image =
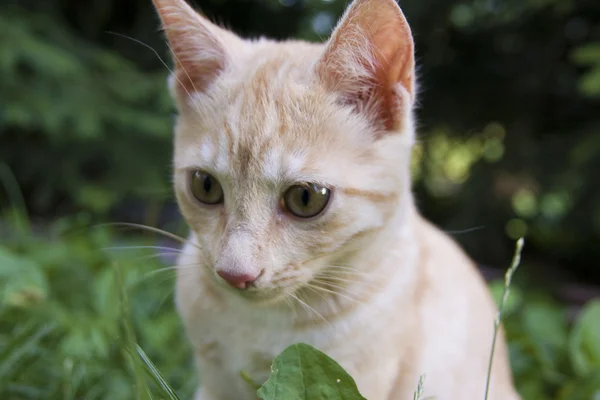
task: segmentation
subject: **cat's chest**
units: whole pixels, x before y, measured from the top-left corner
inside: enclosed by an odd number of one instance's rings
[[[330,326],[321,326],[310,329],[299,329],[295,326],[292,316],[271,314],[266,310],[249,315],[240,310],[229,309],[227,313],[213,312],[206,310],[197,314],[186,322],[189,329],[190,339],[197,355],[201,361],[211,368],[217,368],[230,375],[239,377],[241,372],[245,372],[257,381],[262,381],[268,378],[273,359],[289,345],[300,342],[307,343],[319,348],[328,348],[330,340],[335,339]]]

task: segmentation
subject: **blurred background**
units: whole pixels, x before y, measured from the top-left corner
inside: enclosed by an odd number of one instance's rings
[[[165,237],[99,225],[114,222],[134,222],[186,235],[170,187],[171,134],[174,108],[166,89],[168,50],[150,0],[0,0],[0,399],[66,398],[130,398],[139,376],[122,342],[135,339],[123,332],[137,332],[137,340],[184,398],[193,388],[193,373],[186,343],[172,305],[172,270],[158,270],[172,263],[178,243]],[[457,239],[481,266],[497,296],[517,238],[525,236],[527,242],[507,313],[512,362],[519,388],[526,399],[600,399],[600,307],[596,299],[600,294],[600,8],[599,0],[403,0],[401,4],[415,36],[420,85],[419,140],[413,163],[416,196],[422,213]],[[324,40],[345,8],[345,0],[198,0],[193,4],[211,18],[243,36]],[[123,325],[123,311],[131,323]]]

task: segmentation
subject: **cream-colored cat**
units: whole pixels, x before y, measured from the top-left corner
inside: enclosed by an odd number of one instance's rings
[[[175,299],[196,353],[201,382],[197,400],[236,400],[257,398],[239,374],[246,370],[257,383],[268,379],[272,358],[293,342],[309,343],[335,358],[355,378],[362,394],[370,400],[411,399],[420,374],[426,374],[425,395],[441,399],[483,399],[496,308],[484,283],[471,262],[451,239],[420,217],[413,202],[408,164],[415,136],[412,111],[416,93],[412,34],[400,9],[393,0],[355,0],[325,45],[297,41],[245,40],[207,21],[182,0],[154,0],[168,38],[176,64],[170,86],[180,112],[175,129],[174,184],[180,208],[192,231],[180,261]],[[490,399],[518,399],[512,384],[505,342],[500,338],[494,362]]]

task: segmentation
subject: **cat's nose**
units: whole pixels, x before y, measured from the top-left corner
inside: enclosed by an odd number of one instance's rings
[[[231,286],[238,289],[246,289],[259,277],[261,273],[259,272],[255,274],[254,273],[240,272],[231,272],[224,270],[218,270],[217,274]]]

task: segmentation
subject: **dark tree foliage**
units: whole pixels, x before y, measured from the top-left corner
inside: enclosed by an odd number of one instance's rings
[[[526,233],[529,257],[542,268],[600,281],[596,262],[600,256],[600,191],[595,173],[600,172],[600,3],[596,0],[406,0],[401,3],[415,34],[420,80],[419,141],[414,164],[417,196],[422,212],[449,231],[464,232],[455,236],[477,260],[485,264],[504,266],[512,250],[512,240]],[[0,17],[0,157],[16,177],[30,215],[41,220],[83,212],[100,222],[121,219],[156,222],[158,211],[173,208],[170,190],[171,114],[175,111],[166,91],[167,69],[158,59],[170,60],[150,0],[4,0]],[[314,41],[325,38],[346,4],[339,0],[202,0],[195,3],[206,15],[245,36],[298,37]],[[6,211],[14,202],[0,190],[0,207]]]

